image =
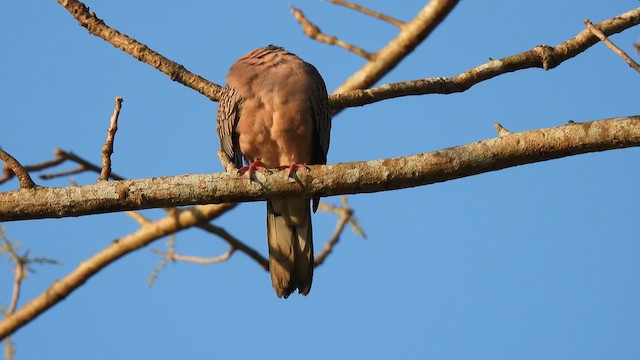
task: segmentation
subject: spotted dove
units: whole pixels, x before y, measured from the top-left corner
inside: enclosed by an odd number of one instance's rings
[[[326,86],[321,76],[315,67],[280,47],[271,45],[251,51],[243,56],[230,68],[219,104],[217,115],[217,131],[223,150],[239,169],[245,160],[247,164],[258,164],[267,168],[289,168],[289,176],[303,164],[326,164],[331,124]],[[267,231],[270,273],[273,287],[278,297],[286,298],[297,289],[300,294],[307,295],[311,289],[314,263],[310,201],[314,212],[318,209],[319,198],[272,198],[267,201]],[[249,177],[253,168],[249,167]]]

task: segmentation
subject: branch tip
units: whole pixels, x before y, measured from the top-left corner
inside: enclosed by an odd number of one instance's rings
[[[348,8],[378,19],[389,23],[392,25],[402,29],[406,22],[399,20],[387,15],[380,13],[364,7],[357,4],[342,0],[327,0],[334,4],[343,6]]]
[[[322,33],[318,26],[317,26],[304,16],[303,12],[291,5],[291,10],[296,20],[301,26],[304,33],[306,35],[310,38],[320,42],[341,47],[358,55],[368,60],[372,60],[376,54],[372,54],[356,46],[341,40],[334,36],[330,36]]]
[[[499,123],[495,122],[494,127],[498,133],[499,138],[500,137],[504,136],[509,135],[512,133],[505,128]]]

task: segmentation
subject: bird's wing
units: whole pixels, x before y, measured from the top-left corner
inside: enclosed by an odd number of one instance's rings
[[[237,168],[243,167],[243,156],[240,151],[237,135],[234,130],[238,122],[241,100],[232,86],[227,85],[223,89],[222,95],[219,101],[217,115],[216,119],[217,123],[217,132],[221,145],[222,149],[232,161]]]
[[[330,114],[330,109],[328,99],[328,95],[324,81],[322,77],[313,65],[306,63],[310,76],[313,80],[314,85],[313,90],[313,94],[309,95],[312,106],[314,127],[312,157],[312,164],[326,164],[330,140],[331,121]]]

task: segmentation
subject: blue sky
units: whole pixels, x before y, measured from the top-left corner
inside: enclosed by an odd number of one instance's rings
[[[242,253],[225,263],[206,266],[182,263],[165,267],[153,288],[147,288],[148,277],[160,259],[145,248],[100,272],[68,298],[13,335],[20,359],[254,358],[301,357],[308,359],[344,358],[531,359],[639,359],[640,299],[637,217],[638,149],[626,149],[539,163],[413,189],[351,196],[350,202],[369,237],[364,241],[347,230],[334,253],[316,272],[311,295],[280,300],[273,293],[268,275]],[[57,2],[5,2],[0,3],[0,79],[0,146],[25,164],[47,160],[58,146],[98,163],[115,95],[125,98],[113,158],[114,172],[134,178],[222,171],[215,154],[219,145],[215,132],[216,104],[86,32]],[[329,162],[367,160],[429,151],[495,137],[494,121],[515,132],[576,122],[638,114],[638,75],[602,44],[598,44],[549,72],[533,69],[511,73],[477,85],[465,93],[401,98],[347,110],[334,119]],[[220,85],[231,63],[249,50],[272,43],[283,46],[317,66],[331,91],[364,63],[347,51],[306,39],[288,9],[291,1],[193,2],[178,8],[175,2],[109,1],[87,3],[106,23]],[[496,2],[463,1],[429,39],[379,83],[454,75],[492,59],[512,55],[542,44],[555,45],[581,32],[586,17],[595,23],[638,7],[638,1]],[[137,224],[122,213],[74,218],[3,223],[7,236],[35,255],[58,259],[62,265],[39,267],[25,280],[22,305],[112,241],[137,229]],[[397,34],[392,26],[322,1],[294,1],[322,30],[373,52]],[[266,249],[265,203],[241,204],[215,222],[263,253]],[[225,243],[196,229],[177,234],[178,253],[214,257],[226,251]],[[424,6],[423,1],[365,1],[360,3],[407,21]],[[314,216],[316,249],[331,235],[336,219],[321,213]],[[7,259],[0,259],[0,303],[9,304],[12,274]],[[631,44],[640,39],[640,29],[633,28],[611,38],[635,57]],[[97,174],[73,176],[78,183],[93,183]],[[48,186],[68,186],[69,178],[38,183]],[[159,209],[144,212],[153,219],[164,216]],[[2,192],[18,187],[16,181],[1,186]],[[166,238],[150,246],[163,249]]]

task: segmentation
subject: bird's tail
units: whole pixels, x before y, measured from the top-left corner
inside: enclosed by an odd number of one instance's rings
[[[267,201],[267,232],[269,251],[269,265],[272,284],[277,296],[286,298],[297,288],[300,294],[305,295],[309,293],[312,282],[314,257],[313,252],[311,215],[310,208],[310,199],[278,199]]]

